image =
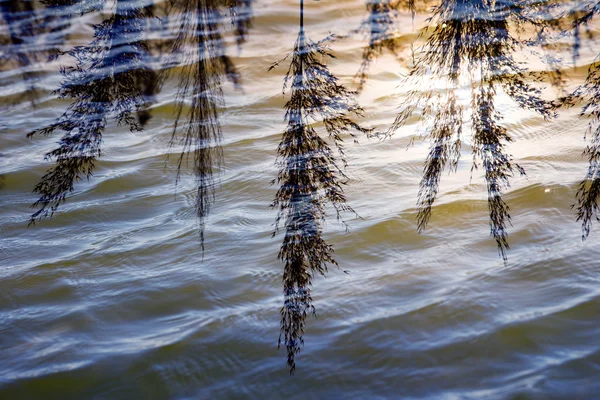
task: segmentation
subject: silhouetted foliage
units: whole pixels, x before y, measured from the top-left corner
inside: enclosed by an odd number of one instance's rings
[[[357,31],[365,34],[368,38],[368,45],[363,48],[362,61],[360,68],[355,77],[358,84],[358,91],[362,90],[369,76],[370,67],[377,57],[381,56],[386,49],[397,58],[401,59],[400,51],[405,47],[400,40],[395,24],[399,11],[404,10],[408,10],[414,15],[417,9],[421,10],[425,8],[429,2],[425,0],[417,2],[414,0],[366,0],[366,7],[368,15]]]
[[[64,79],[55,95],[73,102],[55,122],[33,132],[29,136],[63,133],[57,147],[45,156],[56,163],[33,189],[39,195],[30,223],[52,215],[65,200],[79,179],[90,178],[100,155],[103,135],[111,121],[140,132],[150,117],[149,108],[163,83],[171,74],[178,80],[171,146],[178,146],[177,181],[190,161],[196,181],[196,207],[201,245],[204,250],[205,221],[215,201],[215,175],[223,161],[220,113],[223,103],[222,80],[227,79],[240,88],[240,76],[226,50],[226,28],[231,24],[238,49],[246,40],[252,23],[254,0],[118,0],[113,3],[102,0],[40,0],[46,9],[36,9],[33,1],[0,0],[0,16],[4,23],[0,63],[17,65],[28,88],[27,93],[34,102],[36,77],[32,66],[50,57],[69,56],[76,65],[62,68]],[[472,172],[481,168],[486,186],[491,236],[495,239],[500,255],[506,260],[510,209],[503,197],[514,173],[525,174],[506,149],[513,136],[502,123],[504,117],[497,100],[501,91],[521,109],[532,110],[549,120],[560,105],[573,106],[584,104],[580,115],[590,117],[587,133],[592,138],[584,153],[589,162],[588,172],[577,191],[576,213],[585,239],[590,233],[593,219],[600,220],[600,60],[590,66],[585,84],[557,101],[544,100],[540,84],[543,78],[560,89],[564,88],[563,60],[556,56],[562,38],[572,34],[574,64],[580,55],[582,35],[594,36],[589,24],[600,10],[600,1],[530,0],[439,0],[418,39],[426,43],[414,56],[406,81],[417,88],[409,91],[400,112],[386,134],[391,134],[417,113],[427,127],[426,136],[431,142],[418,192],[417,229],[426,229],[439,193],[442,171],[457,171],[465,140],[472,148]],[[333,35],[315,43],[304,34],[304,0],[300,0],[300,29],[290,57],[283,93],[289,93],[285,116],[286,127],[277,150],[278,189],[271,207],[278,208],[274,234],[285,231],[278,258],[284,264],[279,346],[285,345],[290,374],[295,373],[296,357],[302,348],[307,316],[315,311],[312,296],[312,277],[326,274],[328,267],[336,264],[333,247],[324,239],[323,224],[332,209],[339,220],[353,209],[346,203],[344,138],[371,132],[354,121],[364,113],[354,98],[358,93],[347,89],[329,69],[326,62],[333,57],[328,45]],[[396,28],[396,17],[402,12],[414,13],[430,8],[431,0],[366,0],[367,16],[357,31],[368,37],[356,79],[360,91],[365,85],[373,62],[387,50],[400,60],[405,47]],[[62,51],[67,29],[77,15],[103,11],[110,15],[94,27],[94,37],[90,44]],[[543,61],[547,69],[539,73],[528,69],[514,57],[522,49]],[[45,46],[35,46],[41,36]],[[463,137],[470,127],[470,140]]]
[[[384,49],[387,49],[398,58],[400,57],[398,50],[400,46],[395,36],[396,32],[394,24],[397,11],[392,4],[391,0],[368,0],[366,4],[368,15],[367,19],[363,21],[359,30],[368,34],[369,43],[363,50],[361,66],[355,77],[358,83],[358,89],[362,90],[368,78],[370,66],[376,58],[382,54]]]
[[[173,57],[169,67],[181,66],[179,77],[176,112],[171,144],[179,143],[184,147],[179,157],[177,170],[178,180],[184,162],[192,156],[197,185],[196,208],[200,231],[201,246],[204,247],[204,222],[214,201],[214,182],[213,171],[222,164],[222,151],[221,146],[222,134],[219,118],[219,108],[222,104],[221,78],[226,75],[236,86],[240,84],[239,76],[231,60],[226,54],[221,32],[222,14],[218,0],[173,0],[173,6],[178,13],[177,36],[172,51]],[[180,127],[182,119],[186,120],[185,125]],[[190,105],[185,104],[186,100],[192,101]],[[180,138],[180,128],[183,132]]]
[[[566,83],[564,73],[565,59],[559,54],[561,50],[561,43],[565,36],[568,24],[565,15],[565,0],[548,0],[534,1],[525,0],[521,1],[503,2],[502,7],[509,15],[508,20],[514,20],[512,27],[519,33],[524,33],[530,37],[519,40],[520,44],[524,44],[529,50],[536,54],[546,66],[546,70],[540,73],[533,71],[526,71],[533,76],[540,76],[556,88],[564,90]]]
[[[583,85],[579,86],[574,92],[561,99],[563,104],[569,107],[583,103],[580,115],[590,119],[585,136],[591,136],[590,142],[582,154],[588,159],[589,164],[587,173],[583,181],[579,184],[576,196],[576,204],[573,206],[576,210],[577,221],[582,221],[582,239],[585,240],[590,235],[593,219],[600,221],[599,211],[600,207],[598,203],[600,199],[600,62],[599,55],[588,69],[587,77]],[[586,28],[591,38],[592,33],[587,27],[596,14],[600,13],[600,2],[585,1],[568,14],[573,19],[572,26],[574,33],[574,60],[578,58],[581,45],[580,30]]]
[[[343,189],[346,176],[338,164],[334,151],[315,129],[314,122],[320,121],[345,165],[342,134],[367,133],[366,129],[352,121],[351,116],[361,116],[362,110],[353,98],[356,93],[346,89],[329,70],[324,60],[333,56],[325,45],[328,38],[319,42],[312,42],[305,34],[303,27],[302,0],[300,30],[292,54],[291,63],[285,78],[284,91],[290,83],[290,97],[285,106],[287,127],[277,151],[280,169],[277,182],[280,186],[272,206],[280,209],[276,221],[276,233],[282,220],[285,226],[285,235],[278,257],[285,264],[283,276],[284,290],[284,305],[281,310],[281,330],[279,344],[284,343],[287,350],[287,362],[292,374],[295,369],[295,357],[302,348],[306,317],[310,312],[314,313],[311,294],[312,277],[314,273],[325,274],[328,264],[337,265],[333,257],[333,248],[323,238],[322,224],[326,217],[326,205],[333,206],[339,220],[343,211],[354,211],[347,205]]]
[[[495,108],[496,91],[503,90],[519,107],[539,112],[545,119],[553,116],[554,103],[541,99],[541,90],[530,83],[527,78],[527,70],[517,63],[513,56],[517,48],[523,45],[522,41],[509,32],[509,23],[521,27],[528,21],[506,7],[506,3],[492,0],[449,0],[434,8],[432,20],[427,28],[431,31],[425,46],[407,79],[420,82],[427,80],[434,84],[442,82],[449,87],[445,92],[418,89],[410,91],[403,109],[392,125],[391,132],[404,124],[417,108],[422,107],[422,120],[432,122],[428,135],[432,143],[420,185],[418,204],[418,230],[424,229],[430,219],[432,206],[438,193],[441,173],[444,169],[455,170],[460,157],[464,121],[463,117],[464,105],[460,104],[457,91],[461,86],[461,78],[469,79],[471,83],[471,119],[473,158],[472,171],[482,166],[487,187],[491,234],[496,241],[501,256],[506,260],[507,241],[506,224],[510,222],[509,207],[502,198],[502,193],[509,185],[509,179],[515,171],[523,174],[524,170],[513,162],[511,156],[506,153],[505,145],[512,140],[506,129],[499,124],[503,116]]]
[[[41,196],[32,206],[39,209],[31,216],[31,223],[53,214],[69,193],[73,191],[75,182],[82,178],[91,176],[97,159],[101,154],[102,135],[110,117],[119,124],[125,124],[133,131],[141,131],[149,116],[147,109],[152,99],[147,97],[156,81],[155,74],[147,63],[148,49],[143,39],[145,14],[142,0],[118,0],[113,14],[95,27],[94,39],[89,45],[75,47],[66,53],[77,61],[75,66],[61,69],[65,79],[56,94],[62,98],[73,99],[73,103],[55,122],[28,135],[50,135],[58,131],[65,132],[57,148],[46,154],[46,158],[54,160],[57,164],[48,171],[33,190]]]

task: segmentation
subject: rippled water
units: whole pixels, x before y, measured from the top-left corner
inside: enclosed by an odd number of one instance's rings
[[[505,101],[506,125],[516,140],[510,149],[527,172],[527,178],[514,178],[507,199],[513,214],[508,264],[504,264],[489,233],[485,186],[479,173],[470,180],[471,157],[466,148],[457,173],[445,176],[428,230],[416,233],[416,195],[428,143],[417,140],[415,146],[406,148],[417,133],[417,120],[386,141],[360,139],[360,145],[348,145],[349,202],[362,218],[349,221],[350,233],[332,219],[326,226],[326,237],[335,247],[341,270],[331,269],[327,278],[315,278],[313,292],[318,317],[309,319],[296,375],[289,377],[283,350],[277,350],[282,266],[276,259],[282,236],[271,237],[276,212],[269,207],[277,188],[269,183],[276,177],[275,153],[283,128],[282,68],[267,73],[268,66],[291,51],[297,30],[297,1],[258,0],[253,30],[241,51],[230,50],[243,78],[243,91],[225,84],[224,157],[216,203],[207,222],[204,259],[199,245],[194,208],[194,178],[188,174],[175,186],[175,156],[165,163],[173,120],[175,86],[169,82],[158,97],[148,128],[139,134],[111,124],[104,137],[104,154],[91,181],[82,181],[54,217],[27,228],[34,196],[30,191],[49,166],[42,155],[54,146],[57,137],[28,140],[24,134],[52,121],[68,103],[50,94],[60,82],[59,61],[30,67],[43,72],[36,109],[26,100],[1,111],[0,173],[3,177],[0,201],[0,398],[7,399],[60,398],[214,398],[591,399],[600,395],[600,234],[596,229],[584,243],[572,209],[576,187],[588,168],[583,156],[585,123],[572,109],[550,123]],[[369,126],[384,127],[392,122],[403,95],[399,77],[408,71],[387,55],[375,63],[372,77],[360,99]],[[306,18],[308,35],[315,39],[358,26],[364,15],[362,1],[309,1]],[[329,65],[348,84],[360,64],[362,39],[349,37],[332,45],[338,57]],[[571,86],[582,82],[599,46],[592,42],[583,46],[578,68],[568,68]],[[16,69],[2,70],[4,103],[26,89]],[[87,41],[94,15],[76,20],[69,30],[73,44]],[[410,43],[425,16],[401,16],[402,40]]]

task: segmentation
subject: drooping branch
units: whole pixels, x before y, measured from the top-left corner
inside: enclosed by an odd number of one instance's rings
[[[76,47],[66,53],[76,60],[76,66],[62,68],[64,79],[57,93],[60,98],[73,99],[73,103],[68,108],[55,122],[28,135],[49,135],[61,130],[65,134],[60,140],[56,149],[46,154],[46,158],[55,161],[56,165],[44,175],[33,190],[41,196],[32,206],[39,209],[31,216],[31,223],[53,214],[69,193],[73,191],[75,182],[85,177],[91,177],[97,159],[101,154],[102,136],[109,119],[128,126],[132,131],[140,131],[148,118],[147,109],[152,99],[145,95],[154,91],[147,88],[156,82],[155,74],[148,65],[148,50],[144,40],[145,16],[141,1],[118,0],[113,14],[95,27],[94,38],[90,45]]]
[[[429,125],[428,136],[431,141],[431,148],[425,164],[423,178],[420,183],[417,220],[419,230],[425,228],[431,216],[431,208],[437,197],[441,174],[444,169],[455,170],[460,156],[461,140],[464,122],[463,113],[465,105],[458,102],[457,91],[468,80],[472,84],[470,107],[472,126],[473,170],[483,166],[484,178],[487,186],[491,236],[496,240],[500,254],[505,260],[508,247],[506,225],[510,220],[507,205],[502,198],[502,193],[509,185],[509,178],[515,172],[524,173],[523,169],[512,162],[512,158],[505,150],[505,143],[512,141],[510,135],[499,123],[503,116],[496,110],[495,101],[497,90],[502,89],[519,107],[537,112],[545,118],[551,118],[554,114],[555,103],[542,99],[540,89],[528,80],[527,71],[513,58],[516,50],[525,46],[525,41],[511,35],[509,28],[512,24],[519,28],[531,23],[532,14],[525,18],[515,12],[505,12],[503,3],[492,0],[453,0],[443,2],[433,10],[433,16],[427,28],[430,32],[423,50],[409,74],[408,81],[415,85],[420,83],[421,88],[410,91],[401,111],[390,129],[390,133],[404,125],[418,108],[422,109],[422,120]],[[446,85],[445,93],[422,87],[423,80],[442,82]]]
[[[398,31],[396,27],[396,20],[400,11],[409,11],[414,15],[418,11],[425,10],[429,2],[428,0],[414,1],[416,0],[366,0],[367,17],[362,21],[361,26],[355,31],[364,34],[368,37],[368,45],[363,48],[362,62],[358,71],[355,76],[359,91],[362,91],[369,77],[369,72],[373,62],[387,50],[401,61],[401,52],[405,46],[400,39]]]
[[[397,11],[392,4],[391,0],[367,0],[366,5],[368,14],[367,18],[363,21],[359,29],[368,35],[368,45],[364,47],[362,57],[362,63],[355,77],[358,84],[358,90],[362,90],[369,76],[369,71],[371,66],[375,59],[383,53],[384,49],[387,49],[398,58],[400,46],[396,37],[395,20]]]
[[[577,221],[581,221],[582,227],[582,239],[585,240],[590,235],[593,219],[600,220],[599,215],[600,208],[599,204],[600,196],[600,63],[596,62],[589,67],[585,83],[574,91],[565,102],[568,106],[583,103],[580,116],[590,118],[586,132],[586,137],[591,137],[589,143],[583,153],[588,160],[588,170],[584,179],[580,182],[576,195],[576,213]]]
[[[333,57],[323,42],[315,43],[306,37],[303,27],[303,14],[301,10],[301,28],[292,54],[291,63],[285,79],[284,91],[290,83],[290,97],[285,106],[287,126],[277,151],[280,170],[277,180],[279,188],[272,206],[278,208],[279,212],[276,220],[277,232],[281,222],[285,227],[285,235],[278,257],[284,264],[283,282],[284,286],[284,305],[281,310],[281,331],[279,342],[285,344],[287,351],[287,362],[292,374],[295,369],[295,357],[301,350],[307,315],[314,312],[311,294],[311,284],[314,273],[325,275],[328,265],[338,265],[333,257],[333,248],[324,240],[322,225],[326,217],[326,205],[332,206],[340,219],[342,212],[353,211],[347,204],[343,189],[346,177],[329,142],[333,143],[344,164],[343,134],[353,136],[355,132],[368,133],[365,129],[353,121],[352,116],[361,116],[362,110],[353,98],[355,93],[342,86],[326,66],[325,59]],[[314,125],[314,121],[321,121],[328,140],[321,137]]]
[[[509,207],[502,197],[503,192],[510,186],[509,179],[516,170],[522,174],[526,173],[521,167],[513,163],[512,158],[505,150],[505,144],[512,141],[505,128],[497,124],[502,116],[496,111],[494,102],[496,94],[494,85],[488,82],[483,82],[473,90],[472,106],[475,111],[472,115],[473,135],[473,169],[482,166],[488,194],[488,204],[491,235],[496,241],[501,256],[506,260],[506,252],[509,248],[507,237],[506,226],[510,221]]]
[[[576,220],[581,223],[583,241],[591,234],[593,219],[600,221],[600,96],[600,66],[599,55],[589,67],[585,82],[571,93],[560,99],[561,106],[572,107],[582,104],[580,115],[589,119],[585,137],[591,139],[582,154],[588,159],[588,168],[585,177],[579,184],[576,194],[576,203],[572,206],[576,211]],[[589,38],[593,38],[593,33],[588,25],[600,12],[600,2],[587,0],[582,2],[573,9],[566,13],[565,19],[571,22],[570,28],[573,33],[573,55],[574,61],[578,60],[581,44],[581,34],[584,29]]]
[[[176,112],[171,144],[179,143],[183,147],[178,160],[178,180],[184,163],[191,158],[197,183],[196,206],[201,244],[204,249],[204,223],[214,199],[214,169],[220,167],[222,160],[222,150],[220,146],[222,134],[218,111],[223,101],[221,83],[223,76],[227,76],[235,85],[239,84],[239,76],[230,58],[226,55],[221,30],[223,19],[218,0],[173,0],[173,7],[178,14],[177,35],[172,51],[173,57],[170,67],[178,66],[182,68],[179,77]],[[186,100],[192,103],[186,105]]]
[[[432,142],[425,164],[421,181],[419,186],[417,223],[419,232],[425,229],[431,217],[431,210],[437,196],[442,172],[447,168],[451,171],[456,171],[460,157],[463,116],[463,107],[459,102],[455,92],[449,92],[446,107],[442,107],[437,110],[432,127],[429,134]]]

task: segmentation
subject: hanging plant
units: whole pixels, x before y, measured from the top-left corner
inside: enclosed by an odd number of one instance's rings
[[[239,85],[239,76],[230,58],[226,55],[221,30],[222,17],[219,0],[173,0],[174,11],[179,13],[177,28],[177,35],[172,48],[169,68],[180,67],[174,127],[172,133],[171,145],[180,144],[182,149],[177,162],[177,180],[179,180],[182,167],[189,159],[193,159],[193,168],[196,179],[196,212],[198,220],[201,246],[204,250],[204,234],[205,220],[214,201],[214,170],[222,164],[222,133],[219,118],[219,109],[223,103],[223,96],[221,82],[223,76],[228,77],[234,84]]]
[[[599,204],[600,196],[600,64],[598,56],[589,67],[585,83],[560,100],[562,104],[570,108],[578,104],[583,104],[581,109],[580,116],[590,118],[585,135],[586,138],[592,136],[583,153],[588,160],[588,170],[583,180],[579,183],[576,195],[576,203],[571,207],[575,208],[577,221],[581,221],[582,233],[582,240],[586,239],[591,232],[593,220],[600,221],[600,208]],[[575,61],[579,56],[579,52],[581,45],[581,30],[585,29],[591,38],[593,34],[589,28],[589,24],[594,17],[600,13],[600,2],[592,1],[584,1],[576,11],[568,13],[572,20],[572,27],[574,34],[573,52]]]
[[[76,47],[65,53],[75,59],[77,65],[61,69],[64,79],[61,86],[56,92],[60,98],[73,99],[73,103],[68,108],[54,123],[30,133],[29,137],[41,135],[48,136],[58,131],[64,132],[57,148],[46,154],[46,159],[55,160],[55,165],[41,179],[33,190],[41,196],[32,206],[38,210],[31,215],[30,224],[52,215],[74,189],[75,181],[92,176],[97,159],[101,156],[102,136],[110,117],[118,124],[127,125],[131,131],[141,131],[149,117],[147,109],[152,100],[146,95],[155,91],[147,89],[153,86],[156,79],[155,74],[148,65],[148,48],[143,39],[146,16],[142,1],[118,0],[113,15],[94,27],[94,39],[89,45]]]
[[[554,114],[554,103],[541,99],[541,90],[526,79],[527,71],[513,58],[516,49],[526,44],[509,32],[509,23],[521,28],[532,22],[512,8],[506,8],[504,3],[491,0],[451,0],[443,2],[433,10],[433,16],[427,28],[430,33],[423,50],[407,79],[414,82],[444,82],[448,88],[442,92],[420,88],[409,91],[402,110],[390,129],[390,133],[404,125],[418,108],[422,109],[422,120],[430,123],[427,135],[432,142],[425,164],[419,190],[417,223],[419,231],[425,228],[430,219],[433,205],[437,197],[441,173],[446,169],[452,171],[456,170],[461,153],[465,105],[459,101],[458,89],[462,86],[461,79],[470,80],[470,102],[473,158],[472,171],[482,167],[488,194],[488,204],[491,236],[495,239],[500,254],[506,261],[506,252],[509,247],[506,228],[510,221],[509,207],[501,196],[510,185],[510,178],[516,172],[522,174],[526,173],[506,151],[506,144],[512,141],[512,137],[501,124],[502,114],[495,107],[497,91],[502,90],[521,108],[535,111],[545,118],[551,118]]]
[[[367,12],[367,17],[362,21],[361,25],[355,32],[364,34],[368,39],[368,44],[363,48],[362,61],[359,69],[355,76],[355,79],[358,85],[358,91],[362,91],[369,77],[370,68],[375,60],[382,55],[386,49],[399,60],[402,61],[401,51],[406,47],[399,36],[399,32],[396,27],[396,20],[401,10],[412,12],[413,18],[417,10],[421,10],[426,8],[429,2],[428,0],[422,0],[418,2],[414,0],[367,0],[365,4]]]
[[[333,247],[324,240],[322,224],[326,218],[326,206],[332,206],[340,220],[343,212],[354,212],[347,204],[342,185],[346,184],[346,176],[336,156],[336,152],[345,166],[343,139],[344,134],[354,137],[355,133],[365,133],[369,131],[353,121],[352,117],[361,117],[362,110],[354,99],[355,93],[345,88],[326,66],[325,60],[333,57],[326,45],[329,38],[315,43],[306,37],[303,24],[303,0],[300,4],[300,30],[291,55],[291,63],[285,78],[284,93],[289,83],[290,97],[285,106],[287,126],[277,151],[280,170],[276,181],[280,185],[272,205],[279,210],[276,222],[276,233],[283,224],[285,233],[278,257],[284,264],[283,280],[284,304],[281,310],[281,330],[279,344],[284,344],[287,350],[287,363],[292,374],[296,368],[295,357],[301,350],[307,315],[315,311],[311,294],[312,279],[315,273],[325,275],[328,265],[338,265],[333,256]],[[322,123],[322,129],[317,130],[316,122]]]

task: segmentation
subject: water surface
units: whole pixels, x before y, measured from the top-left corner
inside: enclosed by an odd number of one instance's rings
[[[349,220],[350,233],[332,217],[324,229],[343,271],[332,268],[327,278],[317,277],[312,288],[318,318],[309,318],[295,376],[289,377],[283,350],[277,351],[282,265],[276,259],[282,236],[271,237],[276,211],[269,207],[275,194],[275,152],[284,128],[283,67],[267,73],[269,65],[291,51],[297,31],[297,1],[260,0],[256,3],[254,26],[241,50],[229,49],[243,79],[243,91],[224,83],[226,107],[222,111],[225,162],[220,172],[217,199],[207,223],[204,255],[200,248],[194,209],[195,181],[189,170],[175,187],[175,156],[166,161],[173,120],[175,85],[169,81],[159,96],[147,129],[139,134],[111,124],[103,138],[103,154],[92,180],[80,182],[54,217],[27,228],[35,184],[50,165],[42,156],[55,145],[56,137],[28,140],[25,134],[54,120],[69,103],[51,94],[61,80],[58,70],[61,61],[37,63],[27,68],[42,72],[36,109],[26,98],[8,108],[9,100],[26,90],[18,67],[3,70],[0,173],[3,177],[0,201],[0,397],[8,399],[59,398],[219,398],[588,399],[600,396],[600,233],[594,231],[585,243],[571,209],[577,185],[588,169],[582,153],[586,123],[573,109],[551,123],[506,101],[500,106],[507,116],[503,122],[516,140],[510,149],[528,177],[515,177],[506,199],[513,212],[508,263],[503,262],[489,233],[486,192],[481,175],[470,171],[471,155],[466,146],[456,174],[445,175],[428,230],[416,233],[416,195],[428,144],[417,139],[413,147],[406,148],[419,132],[416,120],[385,141],[360,139],[360,144],[347,146],[350,182],[346,190],[350,204],[362,218]],[[382,128],[391,123],[406,90],[399,84],[408,67],[387,54],[376,62],[360,102],[366,108],[366,125]],[[360,25],[365,5],[354,0],[307,2],[307,34],[314,39]],[[337,57],[329,66],[348,85],[361,62],[362,37],[353,37],[332,44]],[[582,82],[599,48],[594,42],[582,47],[578,68],[568,67],[570,88]],[[87,41],[97,14],[76,19],[68,29],[72,45]],[[400,39],[411,43],[425,15],[400,16]]]

